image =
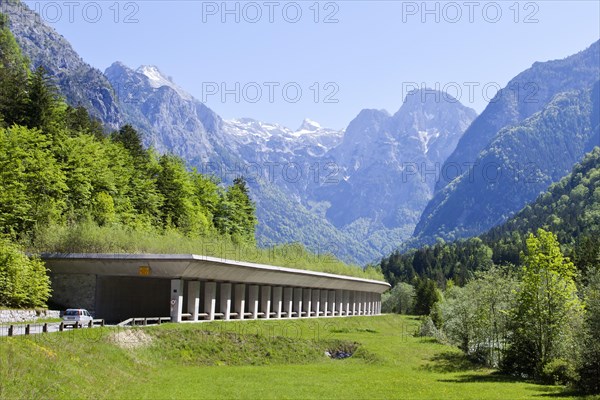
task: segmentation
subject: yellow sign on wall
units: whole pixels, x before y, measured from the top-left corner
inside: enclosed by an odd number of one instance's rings
[[[140,266],[139,269],[139,275],[144,276],[149,276],[151,273],[151,268],[148,266]]]

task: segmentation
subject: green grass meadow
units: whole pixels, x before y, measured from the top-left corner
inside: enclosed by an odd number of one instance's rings
[[[569,392],[562,387],[539,385],[496,374],[491,370],[477,367],[466,360],[457,349],[437,343],[433,339],[413,337],[419,321],[415,318],[395,315],[386,316],[265,321],[217,322],[194,324],[164,324],[160,326],[143,328],[102,328],[23,337],[0,338],[0,399],[74,399],[78,398],[97,399],[312,399],[518,399],[569,398]],[[324,353],[336,350],[354,352],[351,358],[331,359]]]

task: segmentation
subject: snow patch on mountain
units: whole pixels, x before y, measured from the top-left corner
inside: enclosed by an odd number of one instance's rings
[[[190,94],[180,87],[174,83],[170,77],[168,77],[159,70],[158,67],[150,65],[142,65],[135,71],[141,74],[148,78],[149,83],[153,88],[157,89],[161,87],[166,86],[171,88],[177,92],[183,99],[188,100],[192,100],[193,98]]]

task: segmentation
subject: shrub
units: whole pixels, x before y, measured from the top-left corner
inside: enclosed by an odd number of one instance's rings
[[[46,269],[44,264],[40,259],[26,256],[21,248],[4,238],[0,238],[0,306],[19,308],[26,308],[45,307],[47,301],[50,295],[50,280],[46,273]]]
[[[446,339],[442,331],[438,330],[430,316],[425,316],[421,321],[420,329],[416,332],[416,336],[425,337],[430,337],[435,338],[439,343],[445,343]]]
[[[543,381],[549,384],[559,384],[564,385],[576,382],[578,378],[577,373],[573,365],[566,360],[558,358],[559,359],[554,359],[547,363],[543,368],[541,378]]]

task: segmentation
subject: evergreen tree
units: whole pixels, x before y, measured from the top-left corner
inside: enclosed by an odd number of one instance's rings
[[[416,285],[415,292],[415,299],[414,312],[418,315],[428,315],[430,314],[435,303],[441,300],[441,296],[434,281],[430,279],[427,278],[423,279],[419,279]]]
[[[26,114],[25,123],[28,127],[41,129],[46,133],[53,133],[56,128],[53,124],[58,122],[59,116],[59,110],[62,106],[57,93],[56,87],[51,84],[44,68],[40,66],[31,75],[28,86],[28,96],[26,106]]]
[[[28,60],[23,56],[12,34],[9,29],[8,17],[0,13],[0,117],[4,126],[10,126],[23,123],[26,113],[29,64]]]
[[[130,125],[124,125],[119,131],[112,134],[112,138],[115,142],[120,143],[125,147],[136,161],[147,161],[148,155],[146,151],[143,146],[141,135]]]

